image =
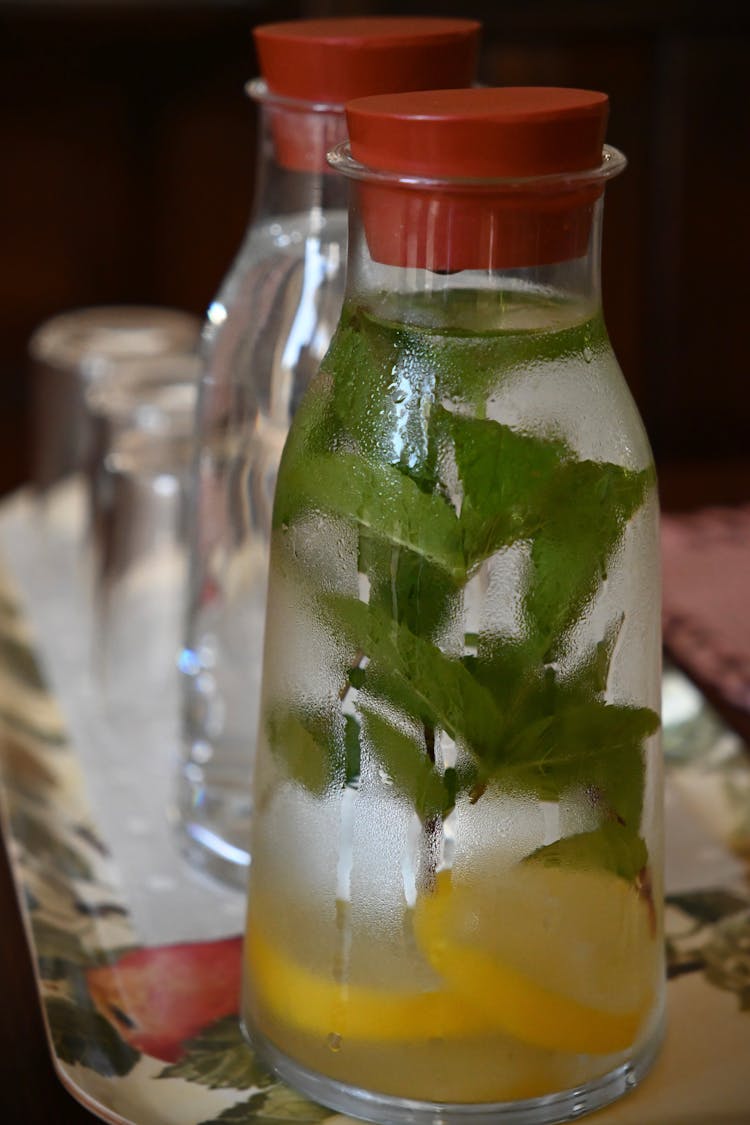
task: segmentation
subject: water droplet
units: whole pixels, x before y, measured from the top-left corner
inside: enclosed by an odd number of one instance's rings
[[[340,1034],[333,1032],[327,1036],[327,1045],[330,1050],[335,1053],[339,1052],[341,1049],[343,1040]]]
[[[625,1076],[625,1083],[627,1087],[631,1088],[635,1087],[637,1083],[637,1079],[635,1074],[632,1070],[628,1070]]]
[[[583,356],[586,363],[591,363],[593,359],[593,350],[588,344],[583,347]]]

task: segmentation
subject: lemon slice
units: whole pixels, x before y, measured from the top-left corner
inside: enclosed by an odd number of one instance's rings
[[[624,1050],[634,1042],[652,1003],[658,965],[658,944],[652,934],[648,910],[631,885],[610,873],[522,864],[501,876],[475,876],[472,882],[452,882],[450,872],[440,873],[433,893],[424,896],[417,904],[414,921],[417,940],[429,962],[459,999],[486,1015],[496,1028],[529,1044],[558,1051],[592,1054],[608,1054]]]
[[[460,999],[441,990],[429,991],[390,990],[349,983],[342,983],[315,973],[288,957],[273,946],[253,926],[248,937],[246,953],[250,964],[257,999],[275,1018],[300,1031],[325,1038],[334,1034],[342,1038],[376,1042],[438,1038],[456,1038],[485,1033],[494,1028],[493,1021],[482,1012],[470,1009]]]

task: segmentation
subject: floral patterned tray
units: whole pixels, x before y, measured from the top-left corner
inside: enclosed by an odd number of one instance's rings
[[[62,1083],[91,1111],[106,1121],[142,1125],[280,1125],[347,1121],[307,1101],[262,1070],[240,1036],[236,1016],[240,966],[239,926],[230,934],[208,937],[202,920],[190,931],[190,911],[183,915],[172,940],[155,942],[140,930],[124,889],[128,882],[122,855],[97,824],[92,757],[83,758],[68,735],[68,700],[52,695],[39,668],[48,666],[45,637],[38,632],[39,606],[30,604],[29,574],[18,575],[19,509],[8,519],[0,515],[0,549],[11,561],[15,583],[0,571],[0,774],[3,826],[31,947],[53,1059]],[[666,1041],[653,1072],[637,1091],[592,1119],[626,1125],[739,1125],[750,1121],[750,1083],[746,1080],[750,1047],[750,762],[744,749],[705,708],[690,713],[690,686],[679,679],[671,681],[673,721],[668,739],[668,901],[669,1023]],[[176,898],[201,892],[187,879],[171,889]],[[204,887],[210,913],[211,889]]]

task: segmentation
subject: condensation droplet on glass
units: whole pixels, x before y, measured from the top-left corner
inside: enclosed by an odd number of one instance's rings
[[[593,350],[587,343],[583,349],[583,356],[586,363],[591,363],[593,359]]]
[[[333,1032],[328,1035],[326,1042],[329,1049],[333,1052],[339,1052],[341,1049],[343,1040],[341,1034]]]

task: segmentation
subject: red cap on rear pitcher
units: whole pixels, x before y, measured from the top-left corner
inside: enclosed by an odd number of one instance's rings
[[[253,32],[262,74],[272,92],[284,97],[341,106],[350,99],[395,91],[464,86],[474,81],[480,25],[476,20],[426,17],[344,17],[340,18],[300,20],[258,26]]]
[[[474,80],[478,53],[480,25],[476,20],[426,17],[348,17],[302,20],[262,25],[253,31],[261,72],[271,97],[288,102],[275,116],[274,135],[279,161],[287,167],[302,171],[326,168],[323,157],[310,155],[320,144],[310,144],[312,106],[327,107],[332,115],[350,99],[396,91],[468,86]],[[346,135],[343,119],[336,133],[332,139],[335,144]]]

